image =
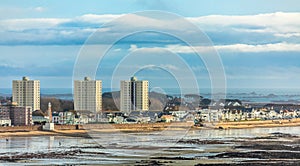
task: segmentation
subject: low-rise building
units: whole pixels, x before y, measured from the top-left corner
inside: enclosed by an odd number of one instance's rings
[[[66,112],[54,112],[52,115],[52,122],[56,124],[75,124],[75,116],[74,112],[68,111]]]
[[[76,114],[74,122],[77,124],[86,124],[90,122],[93,123],[95,123],[97,118],[96,119],[96,114],[93,113],[89,111],[83,111],[79,112],[76,112]]]
[[[17,126],[22,126],[31,125],[33,124],[32,117],[32,108],[29,106],[10,106],[10,116],[12,125]]]
[[[161,118],[162,123],[163,122],[167,122],[167,123],[175,121],[176,119],[174,116],[170,115],[163,115]]]
[[[60,124],[60,117],[58,112],[53,112],[52,115],[52,122],[55,124]]]
[[[48,122],[49,122],[49,120],[48,116],[46,116],[44,112],[40,110],[37,110],[32,113],[32,118],[33,124],[44,124]]]
[[[295,118],[297,116],[297,112],[294,110],[283,110],[282,112],[283,118]]]
[[[0,106],[0,125],[3,126],[11,126],[9,125],[20,126],[31,125],[33,124],[32,117],[32,108],[29,106],[17,106],[17,104],[15,103],[8,103],[10,104]]]
[[[0,125],[3,126],[11,126],[11,120],[9,119],[0,119]]]
[[[274,110],[270,110],[268,113],[269,120],[270,119],[278,119],[278,113]]]
[[[33,125],[34,124],[44,124],[50,121],[49,120],[49,119],[43,116],[32,116]]]
[[[184,119],[188,113],[187,111],[169,111],[169,113],[175,117],[175,121],[180,121]]]
[[[201,121],[208,122],[216,122],[220,121],[220,120],[222,116],[222,111],[215,109],[201,109],[203,110],[199,110],[199,114],[200,112],[199,116]]]
[[[0,104],[0,126],[10,126],[11,124],[10,115],[10,111],[9,107],[5,106],[1,106]]]

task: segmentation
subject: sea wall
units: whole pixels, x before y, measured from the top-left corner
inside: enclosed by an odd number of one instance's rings
[[[22,131],[24,132],[29,131],[33,131],[42,130],[42,126],[40,125],[36,125],[34,126],[17,126],[11,127],[13,126],[4,127],[0,127],[0,132],[15,132]]]
[[[24,131],[22,132],[31,131],[35,131],[42,130],[42,125],[35,125],[31,126],[12,126],[4,127],[0,127],[0,132],[13,132]],[[75,126],[77,125],[55,125],[55,129],[58,130],[76,130],[78,127]]]
[[[76,130],[81,129],[79,130],[86,129],[111,129],[130,130],[146,130],[144,131],[153,130],[159,130],[167,128],[184,128],[193,126],[193,124],[191,123],[184,122],[180,122],[178,123],[162,123],[136,124],[96,124],[76,125],[55,125],[55,130]],[[0,127],[0,132],[11,132],[24,131],[22,132],[31,131],[35,131],[42,130],[42,125],[36,125],[32,126],[17,126],[11,127],[13,126],[5,127]]]

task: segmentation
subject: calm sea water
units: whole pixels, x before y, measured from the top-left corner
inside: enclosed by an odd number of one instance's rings
[[[228,88],[225,93],[227,98],[235,99],[239,99],[245,102],[284,102],[300,104],[300,89],[285,88],[279,89],[263,89],[255,88],[257,89],[251,88]],[[72,88],[41,88],[41,95],[44,96],[54,97],[62,99],[72,100],[73,98],[72,92]],[[180,89],[170,88],[160,90],[154,89],[155,91],[171,95],[180,96],[181,92]],[[207,98],[211,98],[211,89],[204,88],[199,90],[200,95]],[[0,96],[11,96],[12,90],[9,88],[0,88]],[[185,89],[181,90],[187,93],[195,94],[198,92],[194,92],[194,89],[185,88]],[[118,91],[120,89],[103,88],[103,92]]]
[[[127,135],[115,133],[102,133],[101,136],[92,139],[88,138],[56,136],[13,137],[0,138],[0,156],[20,155],[25,153],[34,154],[36,155],[42,153],[60,153],[80,149],[83,153],[74,154],[72,159],[68,159],[63,157],[59,159],[43,159],[31,158],[30,161],[18,161],[22,163],[11,163],[3,161],[0,161],[0,165],[46,165],[83,164],[113,164],[111,165],[129,163],[135,160],[145,160],[157,156],[187,157],[198,156],[201,162],[201,156],[203,157],[216,154],[211,152],[221,148],[225,148],[233,145],[223,144],[225,145],[209,144],[198,145],[196,144],[185,144],[177,143],[169,144],[174,140],[167,135],[162,135],[158,132],[152,132],[150,133],[132,133]],[[217,140],[229,140],[255,138],[256,137],[264,136],[270,133],[278,132],[300,136],[300,127],[278,127],[276,128],[264,128],[242,129],[220,130],[194,130],[182,135],[183,139]],[[94,148],[94,147],[102,144],[106,148]],[[131,139],[134,135],[135,139]]]

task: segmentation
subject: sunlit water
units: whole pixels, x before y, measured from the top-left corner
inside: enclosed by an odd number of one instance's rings
[[[148,133],[132,133],[124,137],[124,134],[117,134],[104,133],[97,138],[92,139],[88,138],[76,137],[50,136],[18,137],[9,137],[0,139],[0,156],[7,156],[17,154],[32,153],[36,154],[40,153],[55,152],[62,152],[76,149],[80,149],[85,153],[72,156],[72,159],[37,159],[33,158],[26,161],[18,161],[25,165],[36,165],[53,164],[57,165],[72,164],[118,164],[127,163],[131,161],[149,159],[147,158],[158,156],[184,156],[182,157],[204,156],[211,155],[207,151],[229,145],[194,145],[178,143],[174,143],[181,137],[173,138],[167,135],[162,135],[158,132],[152,132]],[[279,127],[277,128],[264,128],[242,129],[218,130],[190,130],[187,134],[182,136],[185,139],[221,140],[227,140],[249,138],[264,136],[270,133],[278,132],[290,134],[299,136],[300,127]],[[18,165],[21,163],[15,163],[0,161],[2,165]],[[99,144],[104,146],[106,148],[96,148]],[[186,151],[192,151],[192,153],[186,153]]]

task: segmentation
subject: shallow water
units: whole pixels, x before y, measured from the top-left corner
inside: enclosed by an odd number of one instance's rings
[[[93,138],[75,137],[53,136],[16,137],[0,138],[0,156],[12,156],[27,153],[33,154],[30,160],[25,160],[15,161],[16,163],[4,161],[0,161],[0,165],[38,165],[53,164],[57,165],[74,164],[106,164],[113,164],[111,165],[135,162],[135,160],[143,160],[148,159],[151,157],[166,157],[170,156],[175,157],[198,157],[201,162],[201,157],[206,157],[222,151],[223,148],[231,147],[233,145],[227,144],[205,144],[201,145],[197,144],[189,144],[175,143],[180,139],[223,140],[245,139],[264,136],[270,133],[280,132],[300,136],[300,127],[278,127],[276,128],[264,128],[242,129],[218,130],[191,130],[185,135],[178,135],[175,130],[173,134],[161,134],[160,132],[142,133],[132,133],[128,134],[122,133],[102,133]],[[54,152],[59,153],[75,150],[79,148],[82,152],[71,155],[66,157],[46,159],[45,158],[39,159],[35,155]],[[105,148],[98,148],[99,144]],[[177,138],[173,136],[177,134]]]

